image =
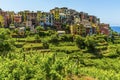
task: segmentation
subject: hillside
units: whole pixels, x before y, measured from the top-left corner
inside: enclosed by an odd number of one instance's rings
[[[9,29],[2,29],[1,27],[0,38],[0,48],[1,46],[0,53],[0,79],[14,80],[72,80],[119,80],[120,78],[120,65],[119,67],[120,59],[120,50],[119,46],[120,48],[119,40],[120,42],[120,37],[116,35],[114,36],[114,40],[104,35],[95,35],[84,37],[77,35],[74,36],[70,34],[65,34],[59,35],[55,32],[53,30],[51,34],[50,31],[44,31],[45,36],[41,36],[37,34],[30,34],[25,37],[21,37],[20,35],[17,35],[17,37],[12,37],[13,33],[14,32],[7,30]]]

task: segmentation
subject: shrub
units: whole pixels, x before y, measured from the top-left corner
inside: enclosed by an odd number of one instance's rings
[[[117,48],[116,50],[116,54],[120,55],[120,48]]]
[[[44,30],[44,28],[40,26],[37,26],[36,29],[38,33],[39,33],[39,32]]]
[[[85,44],[87,48],[90,52],[94,52],[95,51],[96,43],[96,42],[92,36],[90,37],[91,36],[87,36],[85,40]]]
[[[35,40],[37,41],[41,38],[40,37],[37,33],[35,36]]]
[[[0,52],[8,51],[12,50],[14,44],[14,40],[11,39],[10,32],[8,29],[0,29]]]
[[[43,42],[43,48],[45,49],[49,49],[49,45],[48,42]]]
[[[84,49],[85,47],[84,39],[85,40],[83,37],[79,36],[75,36],[75,39],[76,45],[79,47],[77,48]]]
[[[30,26],[26,27],[26,31],[30,31],[30,27],[28,27]]]
[[[48,30],[47,33],[48,31],[48,36],[50,36],[56,33],[55,32],[54,30]]]
[[[73,42],[73,35],[69,34],[64,34],[60,36],[61,41]]]
[[[50,41],[48,42],[56,44],[60,41],[59,40],[57,35],[52,35]]]

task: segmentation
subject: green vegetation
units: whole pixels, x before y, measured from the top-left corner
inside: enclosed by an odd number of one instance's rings
[[[0,28],[0,76],[0,80],[51,80],[100,80],[119,80],[120,78],[120,65],[119,67],[120,61],[120,45],[119,43],[120,37],[116,35],[114,35],[114,44],[111,40],[111,38],[104,35],[95,35],[84,37],[77,35],[65,34],[61,35],[57,34],[57,32],[49,30],[47,31],[42,30],[44,29],[38,29],[37,33],[22,35],[22,37],[19,36],[19,34],[15,34],[18,35],[16,37],[12,37],[12,36],[15,32],[11,30],[7,29]]]
[[[14,44],[14,40],[12,39],[10,35],[10,31],[8,29],[0,28],[0,52],[8,51],[12,50]]]
[[[80,36],[76,36],[75,40],[76,44],[78,47],[78,48],[83,49],[85,48],[85,41],[84,43],[85,39],[84,38]]]

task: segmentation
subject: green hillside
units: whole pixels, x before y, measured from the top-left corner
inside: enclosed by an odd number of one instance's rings
[[[25,37],[21,37],[17,33],[15,38],[14,36],[13,38],[14,32],[7,29],[4,29],[0,28],[0,76],[0,80],[120,80],[120,43],[119,45],[120,38],[119,36],[115,36],[114,43],[113,41],[110,37],[103,35],[95,35],[84,37],[82,37],[78,35],[74,35],[68,34],[58,35],[57,32],[52,33],[48,33],[48,31],[43,32],[45,35],[34,34],[24,35]]]

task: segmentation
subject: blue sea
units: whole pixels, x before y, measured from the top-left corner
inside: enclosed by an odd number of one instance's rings
[[[120,26],[111,26],[111,28],[112,30],[117,32],[120,33]]]

